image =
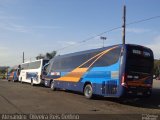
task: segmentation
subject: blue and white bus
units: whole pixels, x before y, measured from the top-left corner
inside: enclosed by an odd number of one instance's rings
[[[41,84],[43,82],[41,76],[42,78],[42,69],[44,65],[48,63],[49,60],[48,60],[38,59],[40,60],[36,60],[31,62],[22,63],[21,66],[21,68],[19,77],[19,81],[22,83],[24,82],[31,83],[31,85],[37,84]]]
[[[46,69],[47,73],[43,78],[45,81],[45,86],[49,86],[52,90],[56,90],[57,88],[62,89],[83,92],[86,98],[92,98],[93,95],[100,95],[106,97],[120,97],[126,94],[142,95],[146,96],[150,96],[152,91],[153,73],[153,65],[154,59],[152,50],[146,47],[138,45],[126,44],[125,45],[119,44],[121,45],[115,45],[107,47],[79,52],[63,55],[57,56],[50,60],[49,64]]]

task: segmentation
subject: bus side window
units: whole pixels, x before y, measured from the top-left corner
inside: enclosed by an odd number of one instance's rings
[[[119,48],[116,48],[110,51],[104,55],[94,63],[93,67],[98,67],[109,66],[114,64],[118,61],[120,57],[121,47],[117,47]]]
[[[47,75],[48,73],[48,71],[50,64],[46,64],[48,65],[44,66],[43,71],[43,75]]]
[[[47,75],[47,71],[46,70],[47,66],[45,67],[44,67],[43,71],[43,75]]]

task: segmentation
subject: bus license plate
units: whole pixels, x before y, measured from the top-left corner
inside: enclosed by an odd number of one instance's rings
[[[143,93],[142,92],[138,92],[137,95],[143,95]]]

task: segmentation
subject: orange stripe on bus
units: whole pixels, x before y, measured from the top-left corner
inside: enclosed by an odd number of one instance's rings
[[[116,47],[113,47],[109,49],[103,51],[94,56],[79,66],[72,71],[66,75],[56,79],[54,80],[64,81],[77,82],[81,79],[84,74],[85,73],[86,73],[91,66],[98,60],[103,56],[109,52],[110,51],[118,47],[119,46],[114,46]],[[91,60],[95,60],[88,66],[90,67],[83,68],[79,68],[81,67],[91,61]]]
[[[77,68],[75,69],[71,72],[66,75],[61,77],[55,80],[65,81],[76,82],[78,82],[80,79],[88,69],[89,68]]]

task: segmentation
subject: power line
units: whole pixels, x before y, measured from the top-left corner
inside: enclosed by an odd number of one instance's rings
[[[116,27],[103,32],[96,35],[83,40],[71,45],[66,46],[56,50],[56,51],[60,51],[65,49],[76,45],[77,44],[81,44],[91,40],[106,33],[111,32],[118,29],[122,28],[122,26],[118,26],[120,27]],[[148,18],[139,20],[131,22],[126,24],[126,26],[136,24],[147,21],[154,19],[156,19],[160,18],[160,15],[156,16],[155,16]]]
[[[139,23],[147,21],[154,19],[160,18],[160,16],[156,16],[152,17],[145,19],[140,20],[128,23],[127,25],[130,25]]]
[[[83,40],[70,45],[68,45],[59,49],[56,50],[57,52],[68,48],[73,47],[71,46],[77,47],[81,46],[87,42],[94,39],[95,38],[99,36],[99,37],[103,35],[104,34],[117,30],[122,28],[122,26],[118,26],[120,27],[116,27],[108,30],[100,33],[94,36],[92,36],[88,38]],[[131,25],[136,24],[147,21],[154,19],[160,18],[160,16],[155,16],[153,17],[152,17],[145,19],[134,21],[126,24],[126,26],[127,26]],[[35,57],[28,57],[28,59],[33,59],[34,58],[35,60]]]
[[[67,48],[73,46],[77,44],[80,44],[91,40],[97,37],[109,32],[122,28],[120,27],[116,27],[114,28],[113,28],[104,32],[98,34],[94,36],[88,38],[84,40],[78,42],[74,44],[66,46],[56,50],[57,51],[59,51]]]

